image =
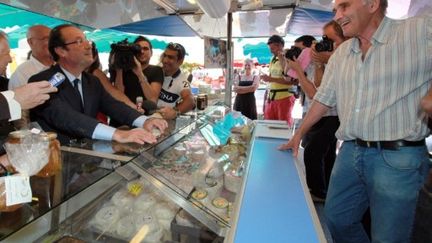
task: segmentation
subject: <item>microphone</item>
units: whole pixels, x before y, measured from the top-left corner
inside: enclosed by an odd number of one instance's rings
[[[53,87],[57,87],[65,80],[65,76],[62,73],[58,72],[54,74],[48,81]]]
[[[156,103],[148,100],[145,100],[144,102],[143,100],[142,107],[145,111],[145,115],[151,115],[157,110],[157,106]]]
[[[138,109],[142,108],[143,102],[143,97],[142,96],[138,96],[137,98],[136,96],[136,103],[137,109]]]

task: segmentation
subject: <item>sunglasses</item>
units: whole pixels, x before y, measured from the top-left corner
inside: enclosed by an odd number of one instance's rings
[[[181,57],[184,57],[186,53],[185,54],[185,50],[184,47],[180,44],[171,42],[171,43],[168,44],[167,48],[178,51]]]

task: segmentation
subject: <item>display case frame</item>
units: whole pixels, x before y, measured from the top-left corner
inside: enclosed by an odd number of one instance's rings
[[[188,124],[183,125],[161,139],[156,145],[143,148],[136,154],[128,154],[108,153],[89,150],[89,143],[82,143],[77,146],[62,146],[62,151],[66,153],[78,154],[82,156],[93,156],[110,160],[120,166],[117,171],[123,171],[118,173],[112,172],[95,182],[90,183],[87,187],[58,205],[54,206],[44,214],[35,219],[4,239],[7,242],[22,242],[37,241],[47,236],[52,237],[60,234],[69,235],[73,235],[72,224],[68,225],[67,221],[81,210],[86,210],[89,206],[103,197],[107,190],[120,181],[124,180],[124,169],[133,171],[147,180],[168,198],[186,211],[218,235],[223,237],[229,227],[227,223],[216,215],[197,207],[184,195],[180,195],[174,190],[147,172],[141,163],[150,160],[153,154],[160,154],[177,142],[187,136],[191,131],[199,129],[199,127],[215,121],[208,114],[217,109],[224,110],[224,113],[230,110],[225,107],[220,108],[210,107],[205,111],[189,120]],[[71,228],[67,232],[62,228]]]

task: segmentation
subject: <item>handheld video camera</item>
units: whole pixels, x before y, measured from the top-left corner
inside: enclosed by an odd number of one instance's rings
[[[129,70],[135,67],[135,63],[134,58],[136,56],[141,52],[141,48],[139,45],[131,43],[128,42],[127,37],[126,39],[117,43],[111,44],[112,53],[114,54],[114,59],[113,64],[114,68],[122,69],[125,70]]]
[[[296,58],[298,58],[302,51],[303,50],[298,47],[294,46],[293,45],[290,49],[286,50],[285,54],[285,58],[288,59],[295,61],[294,60],[294,56]]]
[[[325,52],[325,51],[329,52],[333,51],[334,43],[334,41],[326,36],[327,35],[324,35],[321,41],[317,43],[316,42],[315,49],[318,52]]]

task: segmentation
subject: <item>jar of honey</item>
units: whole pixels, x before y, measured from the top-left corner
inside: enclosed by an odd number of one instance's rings
[[[208,98],[206,94],[199,94],[197,97],[197,109],[202,110],[204,110],[207,106],[208,102]]]
[[[36,175],[36,176],[43,177],[49,177],[55,175],[59,172],[61,171],[62,165],[62,160],[60,147],[60,143],[55,132],[47,132],[40,135],[45,139],[49,141],[49,151],[50,149],[48,162]]]

